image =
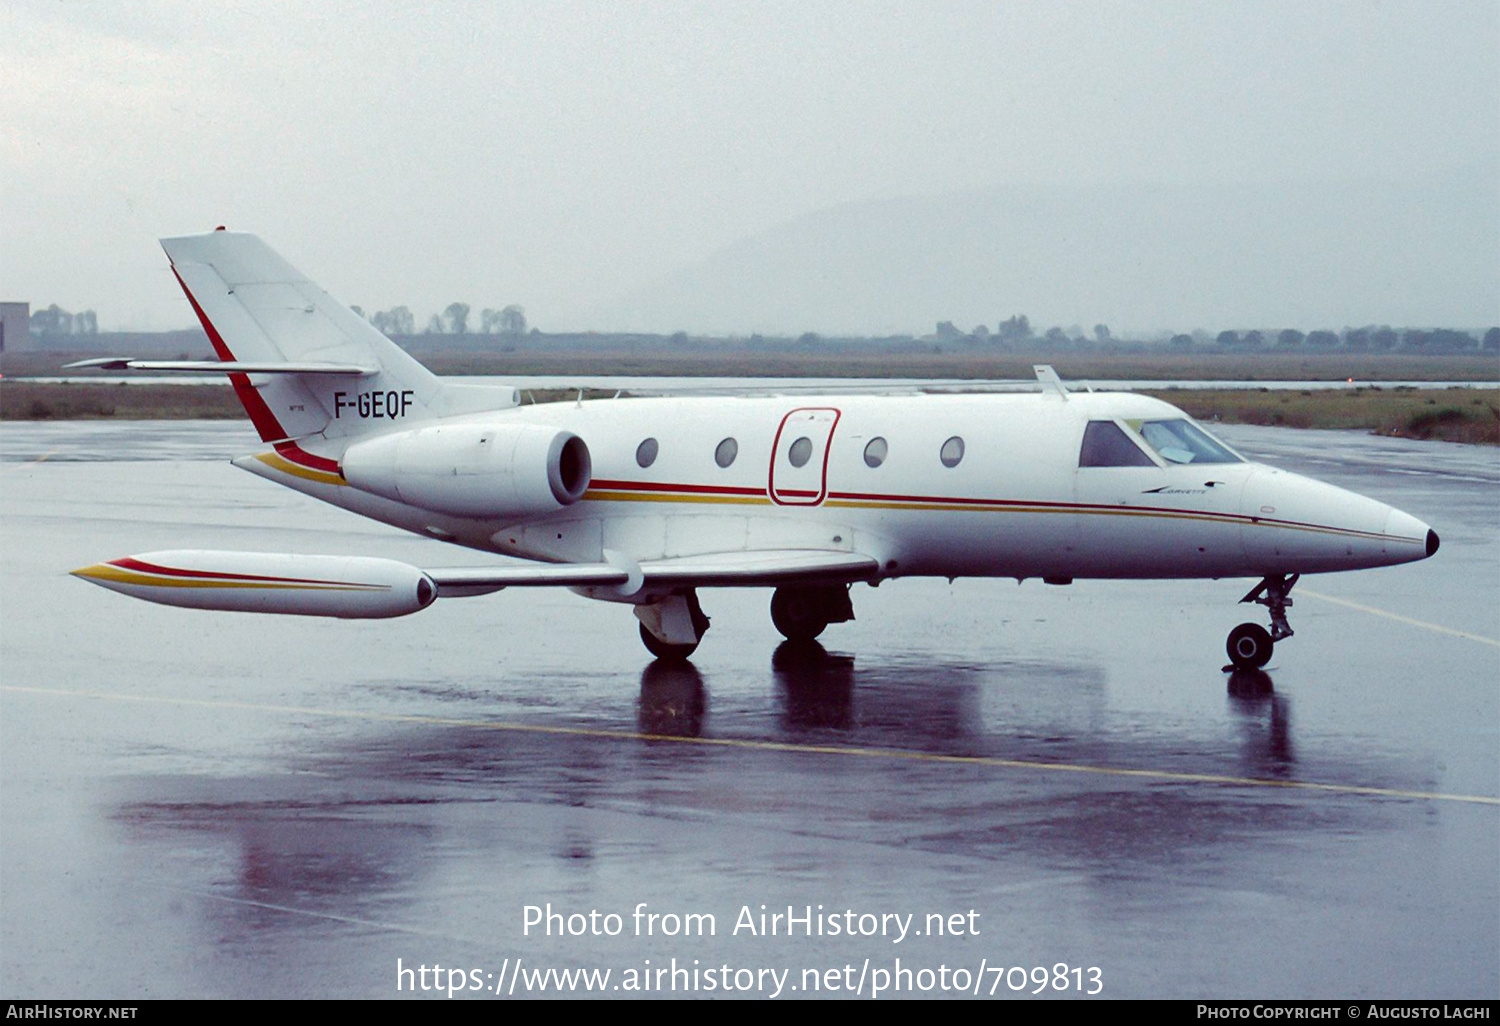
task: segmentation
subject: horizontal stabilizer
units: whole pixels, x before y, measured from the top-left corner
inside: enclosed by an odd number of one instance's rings
[[[285,374],[314,374],[370,377],[379,372],[377,367],[317,362],[257,361],[160,361],[115,357],[106,357],[82,360],[64,365],[64,369],[130,370],[157,372],[232,373]]]

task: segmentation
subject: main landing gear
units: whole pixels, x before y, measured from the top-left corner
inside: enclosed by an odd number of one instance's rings
[[[702,611],[695,590],[689,589],[683,593],[670,595],[656,601],[635,607],[635,614],[640,621],[640,636],[646,648],[658,659],[670,661],[684,661],[693,654],[710,624],[709,618]]]
[[[690,589],[635,606],[642,643],[657,659],[682,662],[693,654],[709,626],[709,618],[702,612],[695,590]],[[776,628],[793,644],[809,644],[830,624],[854,620],[848,585],[779,586],[772,595],[771,616]]]
[[[1251,602],[1267,606],[1270,613],[1270,631],[1252,623],[1241,624],[1231,631],[1227,640],[1226,649],[1233,667],[1255,669],[1263,668],[1271,658],[1275,642],[1291,637],[1294,633],[1287,620],[1286,610],[1294,604],[1288,594],[1299,578],[1299,574],[1267,576],[1241,599],[1242,604]]]
[[[788,641],[795,643],[808,643],[817,638],[829,624],[854,620],[848,585],[778,587],[773,594],[770,607],[773,623]]]

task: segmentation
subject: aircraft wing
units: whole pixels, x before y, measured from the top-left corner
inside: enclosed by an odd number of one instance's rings
[[[755,550],[719,553],[646,561],[637,564],[642,587],[666,585],[688,587],[774,585],[806,581],[849,581],[867,579],[877,573],[880,564],[873,557],[851,552],[819,550]],[[435,568],[424,570],[444,598],[480,594],[506,587],[629,585],[637,568],[598,563]]]

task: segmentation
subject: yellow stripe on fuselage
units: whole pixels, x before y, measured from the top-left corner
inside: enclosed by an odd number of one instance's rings
[[[346,487],[348,483],[342,476],[301,466],[291,462],[274,452],[259,453],[254,457],[277,471],[312,481]]]
[[[829,499],[819,505],[836,508],[919,511],[941,511],[1122,516],[1191,520],[1235,526],[1284,529],[1424,546],[1425,539],[1403,538],[1362,531],[1314,525],[1303,525],[1260,519],[1247,519],[1243,514],[1138,509],[1129,507],[1107,508],[1013,505],[1002,505],[956,501]],[[582,497],[586,500],[601,501],[772,505],[767,496],[722,495],[669,492],[654,493],[613,490],[591,490]],[[816,508],[810,503],[786,503],[793,508]]]
[[[673,502],[723,504],[749,504],[770,505],[770,500],[766,496],[746,495],[719,495],[688,493],[662,493],[648,494],[633,492],[607,491],[589,491],[583,496],[584,500],[633,502]]]

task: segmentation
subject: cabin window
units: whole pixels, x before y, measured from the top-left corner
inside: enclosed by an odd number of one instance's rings
[[[1242,462],[1241,458],[1186,418],[1138,422],[1128,422],[1165,461],[1176,464],[1201,464]]]
[[[875,437],[868,442],[864,450],[863,458],[868,467],[875,468],[880,467],[888,456],[888,443],[883,437]]]
[[[659,451],[659,442],[654,438],[645,438],[638,447],[635,455],[636,461],[641,468],[649,468],[655,461]]]
[[[945,441],[940,450],[940,459],[943,465],[950,468],[957,466],[964,456],[965,447],[962,438],[954,436]]]
[[[801,437],[792,443],[788,451],[788,460],[793,467],[801,467],[806,465],[810,458],[812,450],[812,443],[809,437]]]
[[[738,445],[736,440],[731,437],[722,440],[715,449],[715,462],[722,468],[728,468],[734,461],[738,452]]]
[[[1079,467],[1105,467],[1156,466],[1141,448],[1114,421],[1090,421],[1086,427],[1080,454]]]

